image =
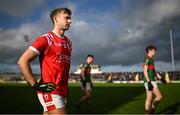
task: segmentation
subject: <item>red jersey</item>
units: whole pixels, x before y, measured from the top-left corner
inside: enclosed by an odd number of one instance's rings
[[[55,84],[56,85],[55,90],[54,90],[50,93],[54,94],[58,94],[64,97],[66,97],[68,93],[68,80],[70,67],[71,59],[71,55],[72,45],[70,40],[65,36],[62,37],[58,35],[53,32],[50,32],[46,34],[39,37],[34,41],[30,47],[33,51],[39,55],[41,71],[42,76],[41,77],[41,82],[51,82]]]

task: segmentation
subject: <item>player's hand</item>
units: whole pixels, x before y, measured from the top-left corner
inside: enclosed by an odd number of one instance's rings
[[[33,86],[34,89],[38,91],[45,92],[43,93],[52,92],[55,88],[55,84],[50,82],[45,83],[41,82],[43,83],[36,82]]]
[[[148,84],[148,90],[151,91],[152,91],[154,87],[153,86],[151,83],[151,81],[149,81]]]
[[[82,81],[83,88],[87,87],[86,86],[86,82],[87,81],[83,80]]]
[[[164,78],[160,77],[162,78],[160,79],[163,84],[165,85],[167,82]]]

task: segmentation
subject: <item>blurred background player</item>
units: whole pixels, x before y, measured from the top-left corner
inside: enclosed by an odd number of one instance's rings
[[[93,87],[91,79],[91,72],[90,74],[91,70],[91,64],[92,64],[94,60],[94,56],[92,55],[87,55],[85,64],[82,65],[80,78],[81,80],[80,79],[81,88],[83,92],[84,95],[81,97],[79,101],[76,105],[76,106],[78,110],[80,109],[80,105],[82,102],[86,102],[87,106],[87,109],[91,109],[90,102],[92,89]]]
[[[45,34],[37,38],[32,44],[24,53],[20,58],[18,62],[21,71],[26,79],[33,87],[37,92],[39,100],[42,105],[44,109],[44,114],[65,114],[66,112],[65,107],[66,99],[68,91],[68,81],[70,65],[71,57],[71,41],[64,35],[65,31],[69,29],[71,22],[71,11],[67,8],[59,8],[54,10],[53,10],[50,15],[53,25],[54,26],[52,31]],[[38,82],[33,74],[30,66],[30,62],[36,58],[39,56],[40,61],[41,73],[41,80]]]
[[[157,106],[162,98],[162,95],[159,89],[155,80],[155,76],[156,77],[162,81],[164,85],[165,84],[166,84],[165,78],[164,80],[157,72],[156,72],[154,64],[154,59],[153,59],[155,55],[157,48],[155,46],[151,45],[147,46],[146,49],[147,55],[145,59],[143,68],[144,70],[144,85],[146,90],[146,94],[145,109],[145,113],[150,114],[150,113],[154,113],[157,107]],[[153,95],[154,93],[155,97],[152,103],[151,105],[151,103]],[[152,107],[151,111],[150,112],[150,107]]]

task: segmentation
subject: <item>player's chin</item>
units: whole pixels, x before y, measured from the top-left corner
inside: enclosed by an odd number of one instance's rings
[[[66,30],[69,30],[69,27],[71,26],[67,26],[62,29]]]

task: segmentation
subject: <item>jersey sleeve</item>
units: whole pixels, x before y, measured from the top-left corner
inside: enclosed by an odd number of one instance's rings
[[[29,48],[35,52],[35,53],[39,55],[43,52],[44,52],[45,49],[48,45],[46,37],[38,37],[40,38],[36,38],[36,39],[31,45]]]
[[[150,65],[150,58],[146,57],[144,61],[144,65]]]

